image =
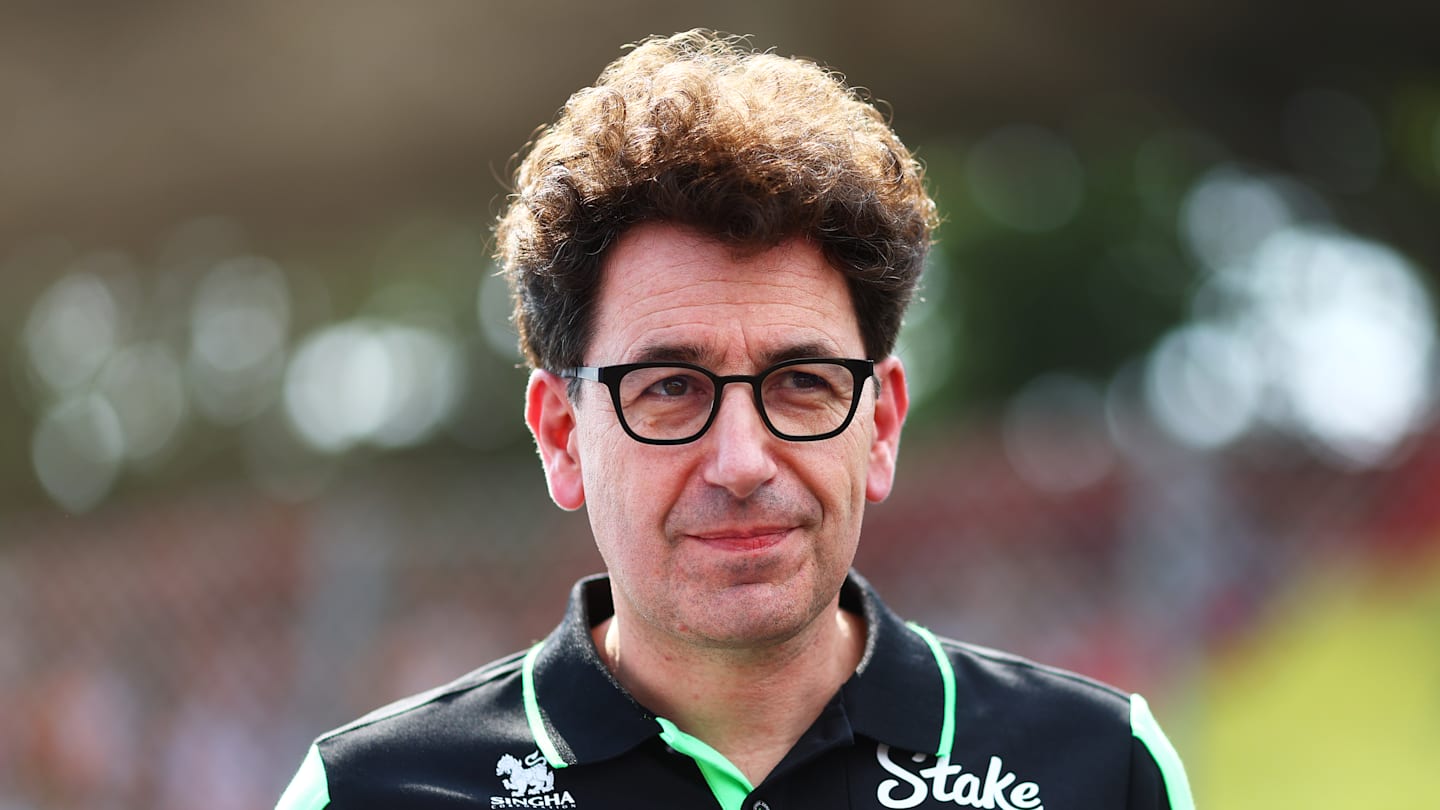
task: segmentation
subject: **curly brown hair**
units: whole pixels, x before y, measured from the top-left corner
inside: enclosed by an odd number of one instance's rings
[[[604,253],[627,228],[644,221],[663,221],[691,227],[734,247],[738,256],[761,251],[794,236],[811,240],[847,279],[868,356],[877,360],[890,354],[920,273],[936,218],[934,203],[924,190],[921,168],[878,111],[834,74],[810,62],[749,50],[741,39],[698,30],[644,41],[604,70],[595,84],[572,95],[554,123],[540,133],[516,171],[514,194],[497,227],[497,260],[511,283],[521,347],[531,366],[553,370],[580,365],[594,328],[592,312]]]

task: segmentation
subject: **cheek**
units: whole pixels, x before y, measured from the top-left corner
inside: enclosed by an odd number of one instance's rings
[[[798,485],[810,498],[817,502],[831,531],[844,532],[846,525],[857,522],[862,517],[865,500],[868,453],[864,443],[851,438],[847,432],[843,441],[838,437],[832,441],[799,446],[801,453],[790,457],[783,467],[789,470],[792,486]]]
[[[852,501],[858,497],[862,502],[869,462],[870,431],[858,429],[863,426],[858,424],[845,434],[846,440],[842,450],[833,456],[827,474],[836,488],[843,488]]]
[[[587,495],[587,506],[597,541],[607,542],[623,540],[642,531],[652,532],[662,525],[665,514],[675,500],[686,478],[672,461],[635,442],[618,430],[587,437],[582,473]]]

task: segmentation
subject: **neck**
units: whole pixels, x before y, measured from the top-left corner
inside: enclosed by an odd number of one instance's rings
[[[838,608],[838,598],[797,637],[759,648],[701,648],[673,639],[658,639],[636,632],[643,623],[623,617],[617,600],[617,615],[595,626],[591,631],[603,660],[619,682],[644,706],[675,723],[681,730],[703,740],[737,766],[753,784],[759,784],[795,744],[858,665],[866,643],[863,619]]]

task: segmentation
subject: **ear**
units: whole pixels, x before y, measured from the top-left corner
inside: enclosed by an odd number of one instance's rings
[[[892,356],[875,365],[875,380],[878,390],[874,413],[875,432],[870,449],[866,485],[866,498],[872,502],[881,502],[890,494],[893,484],[901,432],[908,410],[908,393],[903,365],[898,357]]]
[[[527,384],[525,420],[535,439],[552,500],[564,510],[574,511],[584,504],[584,490],[577,441],[575,411],[567,393],[567,381],[548,371],[534,370]]]

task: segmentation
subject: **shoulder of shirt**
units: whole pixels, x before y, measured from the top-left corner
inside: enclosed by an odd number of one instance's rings
[[[1060,740],[1082,741],[1092,762],[1099,758],[1112,763],[1125,763],[1115,772],[1127,774],[1131,807],[1166,807],[1184,810],[1195,808],[1188,781],[1178,754],[1155,721],[1144,698],[1079,673],[1039,663],[1017,655],[977,645],[940,638],[941,647],[950,660],[959,692],[965,696],[957,707],[957,727],[994,721],[1002,713],[1006,729],[1021,742],[1017,750],[1043,758],[1052,756]]]
[[[372,711],[349,723],[322,734],[315,742],[320,743],[364,729],[404,717],[424,708],[432,706],[450,697],[483,689],[497,682],[519,674],[524,656],[523,651],[505,656],[468,673],[449,683],[406,697]]]
[[[1130,695],[1121,689],[1082,674],[1054,666],[1043,664],[1018,655],[983,646],[942,637],[938,639],[957,671],[963,670],[975,677],[987,677],[1013,689],[1026,692],[1041,693],[1059,698],[1063,695],[1129,712]]]

